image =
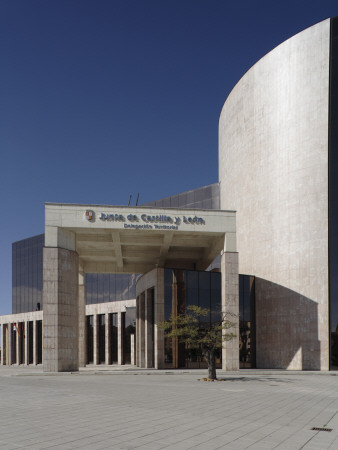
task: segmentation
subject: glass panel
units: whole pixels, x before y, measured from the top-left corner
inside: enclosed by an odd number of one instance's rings
[[[112,302],[116,300],[116,276],[115,274],[111,274],[109,275],[110,279],[110,292],[109,294],[110,302]]]
[[[131,364],[131,342],[133,339],[135,344],[136,317],[136,308],[132,307],[133,308],[126,308],[126,312],[123,313],[124,317],[124,340],[123,338],[124,346],[123,344],[124,352],[124,364]],[[135,345],[134,348],[135,350]]]
[[[202,202],[202,209],[212,209],[212,199],[210,198],[211,199],[207,199]]]
[[[38,349],[37,354],[37,362],[38,364],[42,364],[42,320],[39,321],[38,320],[36,324],[37,328],[37,345]]]
[[[141,275],[137,274],[133,274],[130,276],[129,285],[129,295],[130,299],[135,299],[136,297],[136,283],[138,279]]]
[[[93,328],[94,320],[92,315],[90,316],[86,316],[87,334],[87,364],[93,363]]]
[[[198,294],[198,272],[194,271],[186,271],[186,307],[190,305],[197,305],[197,307],[199,303]]]
[[[86,304],[90,305],[91,303],[92,305],[92,279],[91,274],[85,274],[85,284],[86,300]]]
[[[118,315],[117,313],[113,313],[112,315],[111,313],[111,329],[110,333],[111,339],[111,360],[112,364],[117,364],[118,360]]]
[[[172,311],[172,285],[173,275],[172,270],[168,269],[164,269],[164,308],[165,306],[164,317],[166,321],[170,318]]]
[[[110,274],[103,274],[103,302],[109,302],[110,300]]]
[[[129,274],[123,274],[121,277],[121,282],[122,287],[121,298],[122,300],[126,300],[130,298],[129,295]]]
[[[12,334],[12,352],[11,350],[12,356],[12,364],[16,364],[16,342],[17,334],[15,330],[14,331],[14,327],[11,323],[10,325],[11,329],[10,331]]]
[[[91,274],[92,278],[92,304],[97,304],[98,302],[98,274]]]
[[[29,364],[33,364],[33,322],[31,321],[29,322],[28,323],[28,327],[29,347],[29,356],[28,360]]]
[[[193,191],[188,191],[186,194],[187,198],[186,196],[186,201],[187,205],[192,204],[190,205],[194,204],[195,200],[195,192]]]
[[[255,305],[254,282],[254,277],[243,275],[239,275],[239,316],[240,322],[239,326],[240,330],[240,368],[253,368],[256,366],[255,347]]]
[[[99,316],[98,314],[98,337],[99,357],[99,364],[104,364],[105,362],[105,316],[104,314],[100,314]]]
[[[115,283],[116,301],[120,301],[122,299],[122,295],[123,285],[122,278],[121,274],[117,274],[115,279]]]
[[[176,208],[180,207],[179,206],[179,196],[177,195],[175,195],[171,197],[171,199],[170,206]]]
[[[38,235],[12,244],[12,309],[13,313],[27,312],[36,310],[38,302],[42,305],[42,253],[44,242],[44,235]]]
[[[97,303],[103,303],[104,299],[104,274],[97,274]]]
[[[208,272],[200,272],[198,273],[199,277],[199,306],[206,309],[210,310],[210,273]],[[210,323],[210,315],[209,315],[205,317],[201,316],[199,321],[203,322]]]

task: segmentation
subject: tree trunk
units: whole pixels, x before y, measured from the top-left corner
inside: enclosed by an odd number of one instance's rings
[[[216,368],[215,355],[215,351],[211,350],[209,350],[206,352],[206,356],[208,367],[208,378],[214,380],[216,379]]]

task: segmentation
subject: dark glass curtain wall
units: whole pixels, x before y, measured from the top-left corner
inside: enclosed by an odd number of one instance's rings
[[[187,306],[194,305],[202,307],[210,310],[210,315],[207,317],[201,317],[201,321],[207,326],[213,321],[218,321],[221,316],[221,273],[217,272],[202,272],[186,270],[165,269],[164,273],[165,321],[169,318],[172,313],[179,313],[184,312]],[[196,349],[190,349],[172,339],[165,338],[165,364],[167,368],[176,368],[180,367],[193,368],[206,368],[207,364],[200,350]],[[218,353],[216,363],[217,367],[221,368],[221,352]]]
[[[331,19],[331,37],[330,60],[330,88],[329,121],[329,274],[330,308],[330,320],[331,360],[331,369],[338,369],[338,17]]]
[[[43,257],[44,233],[33,237],[12,243],[12,312],[17,313],[33,311],[42,309],[43,264]]]
[[[240,349],[240,368],[256,368],[256,337],[255,322],[256,324],[255,315],[255,279],[253,276],[245,275],[239,275],[239,313]]]

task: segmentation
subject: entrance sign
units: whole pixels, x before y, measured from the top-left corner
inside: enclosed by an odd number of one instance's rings
[[[125,215],[118,213],[111,214],[101,212],[98,218],[102,221],[115,222],[127,222],[123,228],[148,229],[153,229],[152,225],[147,227],[142,225],[136,226],[128,226],[128,223],[136,224],[140,223],[153,224],[163,224],[174,225],[172,226],[162,226],[155,225],[154,228],[157,229],[171,229],[178,230],[181,224],[206,225],[206,222],[204,218],[195,216],[192,217],[183,215],[183,216],[152,215],[146,214],[131,214]],[[88,214],[94,214],[93,211],[87,210],[85,214],[87,218],[88,218]],[[91,221],[91,219],[87,220]]]

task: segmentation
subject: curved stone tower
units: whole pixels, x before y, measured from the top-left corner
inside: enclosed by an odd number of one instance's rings
[[[287,40],[258,61],[235,86],[224,104],[219,120],[219,172],[221,203],[221,209],[233,209],[237,211],[237,238],[239,257],[239,273],[255,275],[256,313],[256,359],[258,368],[318,369],[325,370],[329,368],[329,311],[331,306],[331,346],[334,347],[335,331],[338,320],[338,307],[335,303],[338,286],[335,282],[338,272],[338,232],[338,206],[338,156],[338,94],[338,24],[337,19],[328,19],[309,28]]]

